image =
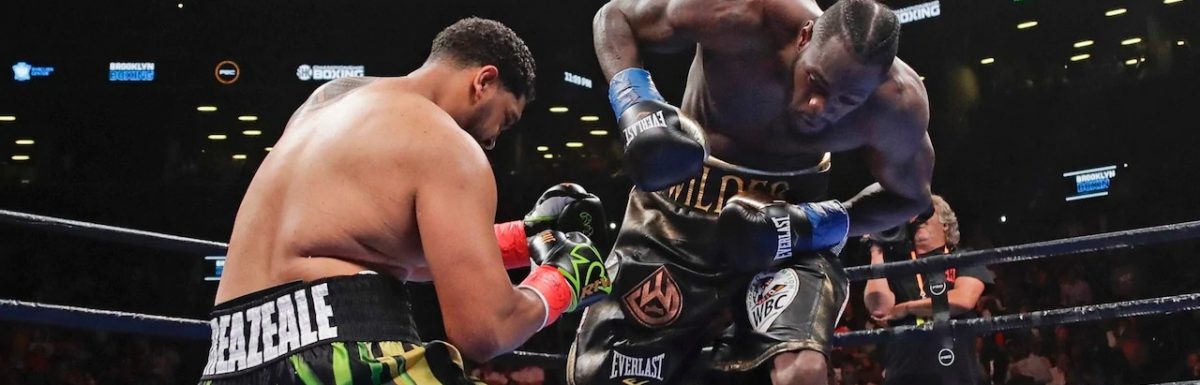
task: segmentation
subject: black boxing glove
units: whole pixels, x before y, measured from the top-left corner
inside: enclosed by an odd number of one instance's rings
[[[518,287],[532,291],[542,300],[547,312],[541,327],[549,325],[559,318],[563,313],[578,310],[599,301],[612,292],[612,283],[609,277],[602,257],[587,237],[577,232],[565,233],[547,230],[529,238],[528,246],[532,258],[539,264]]]
[[[598,197],[588,192],[580,185],[569,183],[562,183],[546,190],[539,198],[532,210],[521,220],[507,222],[493,225],[506,270],[530,266],[530,256],[527,244],[528,235],[537,234],[545,230],[554,230],[562,232],[579,232],[590,238],[597,245],[608,245],[608,232],[602,203]]]
[[[757,272],[787,260],[797,253],[807,253],[830,250],[837,255],[845,244],[849,228],[849,216],[843,205],[835,200],[811,203],[791,204],[755,194],[739,194],[729,200],[720,213],[717,222],[717,232],[722,249],[734,270],[745,272]]]
[[[546,190],[538,199],[533,209],[526,214],[523,220],[526,234],[536,234],[544,230],[554,230],[566,233],[573,232],[579,232],[586,236],[596,245],[606,245],[608,240],[608,230],[603,207],[601,200],[595,195],[588,192],[580,185],[571,183],[561,183]]]
[[[890,260],[902,255],[906,257],[909,252],[914,249],[914,242],[913,237],[918,226],[931,218],[935,212],[932,202],[929,206],[909,222],[895,227],[878,232],[869,234],[863,237],[863,241],[867,247],[875,246],[879,247]]]
[[[661,190],[684,181],[702,171],[703,162],[708,154],[704,133],[697,123],[680,114],[679,109],[666,103],[655,87],[647,71],[640,68],[628,68],[615,75],[610,83],[609,98],[625,140],[624,147],[623,167],[640,190],[651,192]]]

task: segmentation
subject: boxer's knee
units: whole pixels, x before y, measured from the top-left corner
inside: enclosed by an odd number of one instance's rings
[[[829,373],[825,356],[820,352],[809,350],[803,350],[798,352],[784,352],[775,356],[771,373],[772,385],[828,385]]]

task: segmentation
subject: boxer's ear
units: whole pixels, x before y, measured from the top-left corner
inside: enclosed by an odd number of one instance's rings
[[[807,21],[801,29],[797,41],[797,49],[801,49],[809,43],[811,42],[813,31],[815,24],[812,20]]]
[[[472,81],[472,101],[477,102],[490,97],[496,92],[500,85],[499,80],[497,67],[490,65],[484,65],[477,70]]]

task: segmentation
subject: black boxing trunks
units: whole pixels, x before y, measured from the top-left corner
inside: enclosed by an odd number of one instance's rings
[[[726,201],[740,192],[754,189],[792,203],[818,201],[826,194],[830,164],[828,154],[814,168],[788,172],[764,172],[733,165],[709,157],[699,176],[656,193],[632,190],[625,219],[607,263],[614,279],[612,296],[587,308],[568,357],[568,382],[577,385],[617,384],[624,385],[648,385],[702,382],[705,370],[738,371],[751,369],[778,352],[809,349],[827,352],[834,322],[845,301],[847,282],[840,264],[830,252],[801,255],[761,275],[735,273],[717,242],[716,220]],[[700,357],[702,347],[718,344],[714,357]],[[723,335],[743,341],[727,340]]]
[[[216,306],[211,317],[212,338],[208,362],[202,373],[200,385],[239,384],[404,384],[413,385],[436,384],[473,384],[464,373],[461,358],[456,348],[444,342],[421,343],[413,319],[407,288],[403,282],[386,275],[362,274],[327,278],[306,283],[295,282],[252,293]]]

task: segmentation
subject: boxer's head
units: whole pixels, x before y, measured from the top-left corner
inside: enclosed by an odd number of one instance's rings
[[[427,63],[437,63],[450,65],[459,69],[459,76],[451,76],[446,79],[451,89],[450,97],[462,98],[446,104],[462,107],[448,110],[460,126],[468,132],[485,148],[490,149],[501,132],[510,127],[519,119],[526,104],[534,98],[535,64],[532,56],[522,39],[506,26],[496,21],[471,17],[461,20],[441,31],[434,40]]]
[[[880,84],[885,81],[898,49],[900,24],[894,13],[885,6],[872,0],[840,0],[824,12],[815,22],[811,21],[802,28],[795,41],[796,53],[792,59],[790,72],[792,93],[790,103],[792,126],[800,134],[816,134],[864,103]]]

